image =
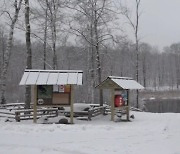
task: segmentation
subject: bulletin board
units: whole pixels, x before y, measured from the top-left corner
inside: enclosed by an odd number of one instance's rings
[[[38,96],[37,105],[49,105],[47,106],[51,105],[53,106],[60,105],[58,106],[65,105],[70,105],[71,88],[71,86],[69,85],[39,85],[37,89]]]

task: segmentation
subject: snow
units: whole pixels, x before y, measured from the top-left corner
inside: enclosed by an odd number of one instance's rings
[[[109,115],[105,116],[100,116],[92,118],[92,121],[85,121],[75,120],[75,124],[71,125],[51,124],[33,124],[32,121],[12,122],[4,122],[4,118],[0,118],[0,154],[15,154],[13,153],[22,154],[69,154],[180,154],[180,148],[179,144],[180,136],[180,113],[165,113],[161,114],[157,113],[131,112],[136,117],[130,121],[132,122],[112,122]]]
[[[91,106],[90,104],[78,103],[76,103],[73,105],[74,109],[73,108],[74,112],[86,111],[84,110],[87,108],[89,108],[90,110]],[[70,113],[70,107],[64,107],[65,109],[65,111],[69,111]]]
[[[42,84],[49,85],[69,84],[76,85],[82,85],[83,72],[78,70],[25,70],[25,71],[20,82],[20,85],[38,85]]]
[[[138,89],[144,89],[144,87],[134,80],[127,79],[129,80],[123,79],[112,79],[112,81],[113,81],[117,84],[124,89],[129,89],[133,90]]]

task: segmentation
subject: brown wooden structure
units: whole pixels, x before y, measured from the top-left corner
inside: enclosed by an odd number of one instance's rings
[[[73,114],[74,94],[74,85],[82,85],[82,77],[83,73],[82,71],[74,70],[25,70],[21,80],[20,85],[31,85],[33,88],[32,92],[34,97],[33,102],[33,109],[34,113],[33,118],[34,123],[38,122],[37,121],[37,108],[38,106],[43,107],[55,107],[66,106],[70,106],[70,123],[73,123]]]
[[[111,120],[114,121],[115,111],[115,110],[119,109],[121,110],[125,110],[126,112],[128,122],[129,120],[129,100],[130,90],[144,89],[144,87],[137,82],[131,78],[126,77],[110,76],[106,79],[95,88],[108,89],[112,90],[111,91]],[[116,108],[114,104],[115,94],[118,92],[122,92],[122,91],[126,93],[126,102],[123,106],[117,107]]]

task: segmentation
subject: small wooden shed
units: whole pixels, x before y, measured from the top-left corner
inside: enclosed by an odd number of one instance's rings
[[[125,98],[124,98],[126,102],[123,106],[119,107],[119,108],[119,109],[123,109],[122,108],[126,110],[127,118],[128,121],[129,119],[129,98],[130,90],[135,90],[144,89],[144,87],[137,82],[131,78],[127,77],[109,76],[103,82],[99,84],[96,88],[105,89],[110,89],[112,94],[111,95],[111,120],[114,121],[115,109],[117,109],[118,107],[115,107],[114,102],[116,92],[118,95],[119,93],[123,94]]]
[[[73,123],[73,114],[74,94],[74,85],[82,85],[83,83],[83,71],[79,70],[32,70],[26,69],[28,70],[25,70],[19,85],[28,85],[33,86],[32,91],[34,97],[33,101],[34,115],[34,121],[36,124],[37,118],[37,106],[46,107],[53,107],[70,106],[70,110],[71,112],[70,117],[71,121],[69,122]]]

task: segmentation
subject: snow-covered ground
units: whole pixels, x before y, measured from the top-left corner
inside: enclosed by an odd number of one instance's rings
[[[101,116],[93,118],[92,121],[75,121],[76,124],[71,125],[51,124],[33,124],[31,120],[31,122],[22,122],[18,123],[14,122],[4,122],[4,119],[0,118],[0,154],[180,154],[180,114],[168,113],[159,114],[149,113],[145,113],[133,112],[135,119],[132,120],[132,122],[114,122],[110,121],[110,116]]]

